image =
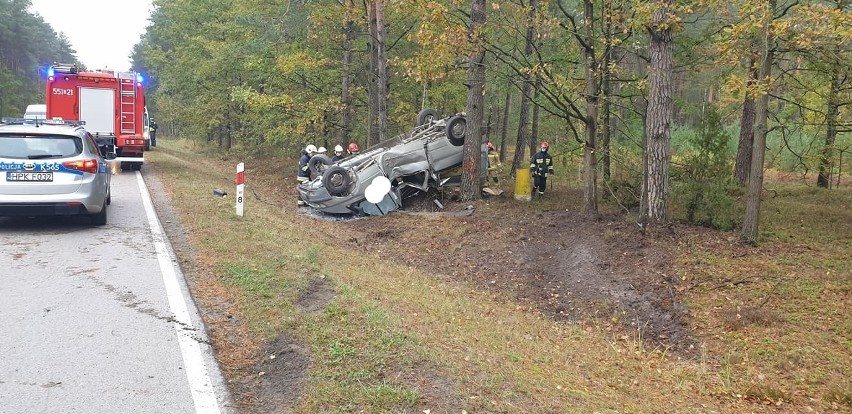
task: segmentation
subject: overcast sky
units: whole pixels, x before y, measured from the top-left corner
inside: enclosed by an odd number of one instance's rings
[[[77,53],[78,59],[90,69],[112,69],[118,71],[130,71],[130,55],[133,47],[139,40],[149,23],[148,19],[152,8],[152,0],[31,0],[33,13],[39,14],[55,31],[64,33]]]

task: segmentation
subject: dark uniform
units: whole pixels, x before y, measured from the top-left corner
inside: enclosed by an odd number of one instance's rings
[[[541,150],[534,155],[530,164],[530,170],[534,180],[534,186],[539,195],[544,195],[546,188],[547,177],[554,174],[552,157],[548,152],[549,145],[547,142],[543,142],[541,146]]]
[[[158,128],[158,124],[152,120],[149,129],[150,144],[152,147],[156,147],[156,133]]]

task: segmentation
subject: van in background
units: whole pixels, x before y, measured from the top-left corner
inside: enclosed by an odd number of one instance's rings
[[[46,119],[46,104],[32,104],[28,105],[24,115],[24,119]]]

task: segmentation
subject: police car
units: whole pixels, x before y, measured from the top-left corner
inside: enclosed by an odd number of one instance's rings
[[[94,225],[105,225],[107,221],[107,207],[110,203],[110,183],[111,175],[108,160],[116,158],[114,153],[103,153],[81,121],[64,121],[3,118],[0,122],[0,216],[88,215]]]

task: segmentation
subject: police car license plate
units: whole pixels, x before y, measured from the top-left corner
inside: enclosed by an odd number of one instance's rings
[[[7,171],[6,176],[6,182],[53,182],[53,172],[21,172]]]

